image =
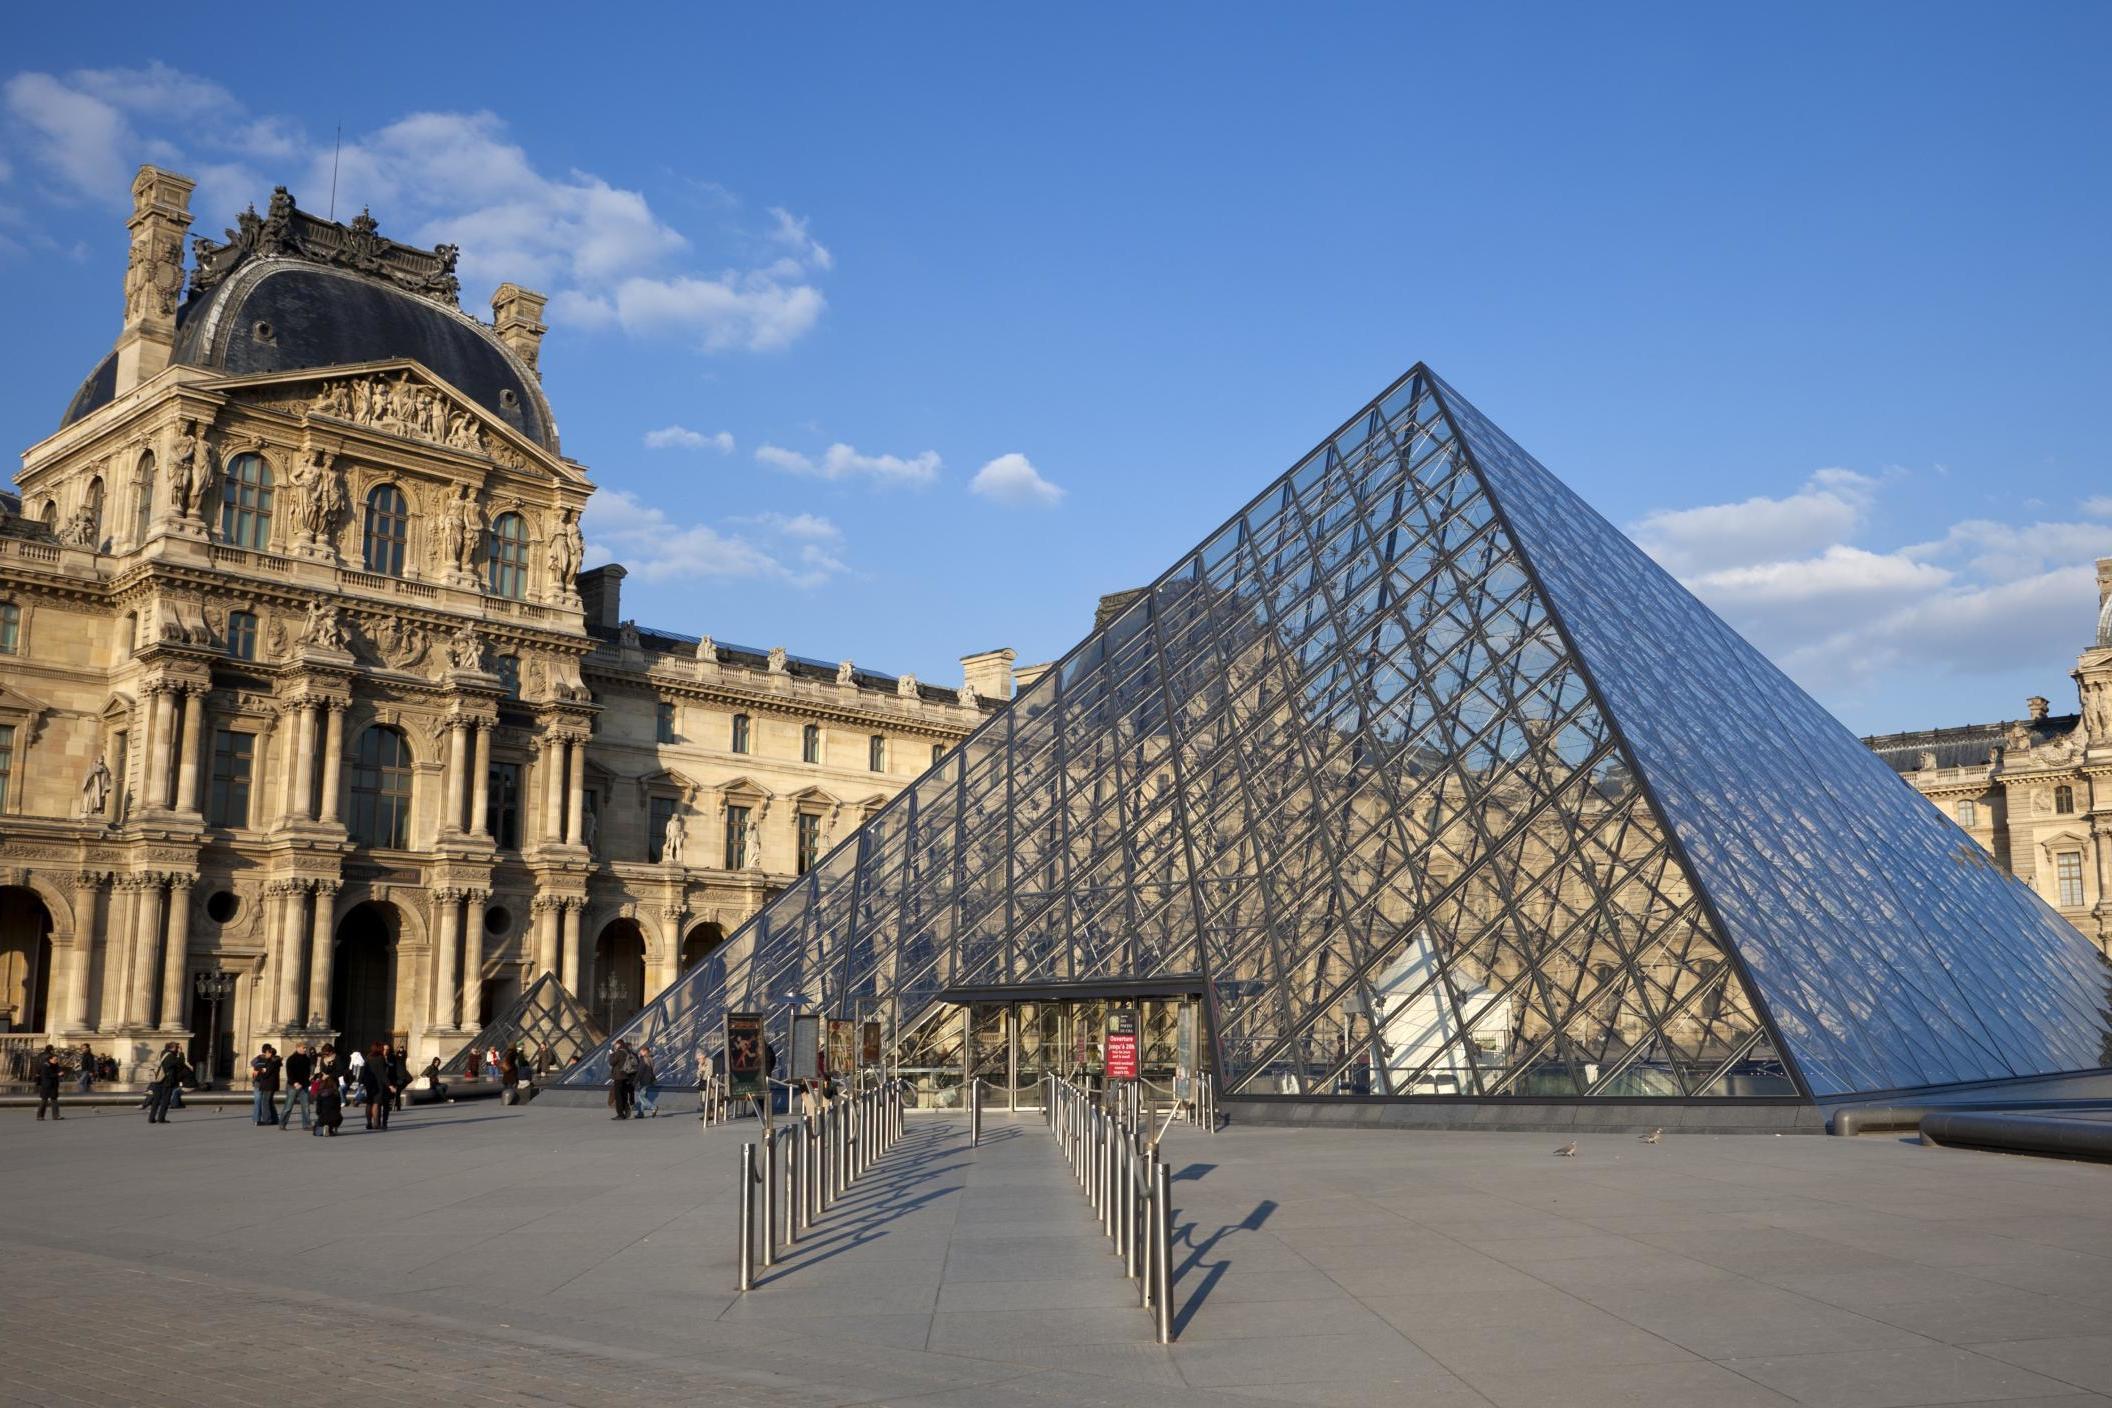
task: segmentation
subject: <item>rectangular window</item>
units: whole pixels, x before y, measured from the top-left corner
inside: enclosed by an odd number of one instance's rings
[[[12,655],[18,653],[20,637],[21,608],[13,603],[0,603],[0,654]]]
[[[517,762],[492,762],[488,776],[486,825],[498,848],[504,850],[518,850],[520,845],[520,803],[522,768]]]
[[[750,808],[731,804],[726,811],[726,835],[724,865],[727,870],[737,870],[742,868],[750,817]]]
[[[750,718],[745,714],[737,714],[732,717],[730,747],[730,751],[737,754],[747,754],[750,750]]]
[[[2084,903],[2082,857],[2079,853],[2065,852],[2056,856],[2058,899],[2059,905],[2064,908],[2081,907]]]
[[[875,772],[885,772],[886,751],[884,735],[872,735],[869,740],[869,770]]]
[[[666,828],[678,805],[678,799],[670,797],[654,797],[650,799],[648,844],[648,861],[658,864],[663,858]]]
[[[802,735],[802,761],[808,764],[819,764],[821,760],[821,739],[818,725],[809,724],[804,727]]]
[[[821,817],[815,814],[803,812],[797,815],[797,873],[804,876],[819,859],[821,828]]]
[[[255,753],[255,734],[223,728],[214,732],[208,818],[211,825],[234,828],[249,827],[251,814],[251,784]]]
[[[227,652],[234,658],[253,661],[256,657],[257,617],[252,613],[243,611],[231,612],[227,621]]]
[[[933,744],[931,748],[931,763],[935,766],[942,760],[946,752],[946,746],[942,744]]]
[[[1977,803],[1972,800],[1961,800],[1956,803],[1955,814],[1958,824],[1963,827],[1974,827],[1978,822]]]
[[[12,796],[12,774],[15,757],[15,744],[16,730],[14,725],[0,725],[0,812],[8,809]]]
[[[677,741],[676,722],[676,707],[673,703],[661,702],[656,705],[656,741],[662,744],[672,744]]]

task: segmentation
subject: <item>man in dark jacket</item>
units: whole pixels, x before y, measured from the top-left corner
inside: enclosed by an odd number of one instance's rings
[[[266,1043],[251,1063],[250,1071],[253,1089],[253,1120],[258,1127],[277,1125],[276,1099],[283,1062],[273,1045]]]
[[[47,1044],[35,1059],[32,1072],[35,1087],[38,1098],[37,1119],[43,1121],[48,1106],[53,1120],[63,1119],[59,1109],[59,1088],[66,1067],[53,1046]]]
[[[630,1118],[633,1086],[635,1072],[634,1059],[627,1040],[618,1038],[609,1055],[610,1092],[610,1105],[615,1112],[612,1117],[621,1120]]]
[[[284,1107],[279,1116],[279,1125],[282,1130],[290,1126],[294,1108],[298,1105],[301,1112],[304,1130],[312,1129],[313,1107],[310,1088],[315,1074],[315,1064],[311,1043],[304,1040],[297,1049],[286,1056],[283,1071],[286,1097]]]
[[[148,1114],[150,1123],[166,1123],[169,1107],[178,1086],[188,1074],[189,1068],[182,1055],[179,1043],[173,1041],[166,1044],[155,1066],[149,1092]]]
[[[405,1053],[394,1046],[392,1042],[384,1044],[386,1079],[394,1109],[400,1112],[403,1108],[406,1093],[412,1081]]]

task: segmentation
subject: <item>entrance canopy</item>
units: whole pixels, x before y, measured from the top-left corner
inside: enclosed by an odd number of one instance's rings
[[[1211,1054],[1225,1093],[1561,1099],[1816,1099],[2089,1069],[2106,1063],[2107,971],[2088,943],[1918,797],[1796,686],[1435,375],[1420,366],[1361,410],[734,935],[716,963],[674,984],[619,1033],[654,1045],[668,1079],[715,1042],[724,1010],[880,1012],[898,1035],[919,1031],[947,995],[1199,974]],[[598,1054],[567,1079],[597,1086]]]

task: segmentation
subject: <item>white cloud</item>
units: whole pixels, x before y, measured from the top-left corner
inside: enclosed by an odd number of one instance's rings
[[[170,165],[200,179],[193,205],[201,232],[209,232],[283,182],[314,213],[326,214],[333,184],[340,218],[371,207],[386,234],[419,245],[460,245],[466,307],[476,308],[494,285],[508,279],[546,291],[553,318],[581,330],[617,329],[635,337],[681,337],[704,351],[778,351],[812,330],[827,304],[814,279],[832,267],[833,255],[811,235],[807,219],[773,206],[768,229],[730,232],[748,258],[716,256],[704,267],[687,237],[658,216],[645,195],[584,171],[545,172],[510,135],[494,112],[414,111],[365,134],[347,134],[340,154],[329,137],[314,140],[291,118],[249,112],[230,91],[210,81],[158,63],[143,68],[18,74],[0,86],[0,101],[14,145],[36,163],[51,199],[125,207],[133,171],[144,160]]]
[[[739,521],[760,524],[790,538],[812,540],[822,542],[840,542],[843,538],[842,530],[828,518],[808,513],[789,515],[774,513],[763,513]]]
[[[2083,500],[2080,505],[2081,511],[2086,515],[2097,518],[2112,518],[2112,495],[2096,495]]]
[[[1859,694],[1891,675],[1968,676],[2035,667],[2071,655],[2087,640],[2095,601],[2093,558],[2112,550],[2112,527],[2104,523],[1961,521],[1932,541],[1884,549],[1852,542],[1880,517],[1872,510],[1893,481],[1835,469],[1812,476],[1794,495],[1649,513],[1632,531],[1640,542],[1702,599],[1815,693],[1832,697]]]
[[[819,458],[771,444],[761,445],[755,452],[756,461],[783,472],[832,480],[866,478],[887,485],[927,485],[935,480],[942,463],[937,453],[929,450],[908,458],[887,454],[867,455],[840,441],[830,446]]]
[[[978,471],[969,486],[971,492],[1000,503],[1018,505],[1055,506],[1064,498],[1066,490],[1043,478],[1024,454],[1008,453],[991,460]]]
[[[1798,492],[1784,498],[1752,497],[1741,502],[1653,512],[1631,527],[1632,537],[1669,570],[1681,574],[1749,565],[1816,551],[1853,533],[1861,524],[1879,481],[1845,469],[1826,469],[1814,474]]]
[[[678,424],[671,425],[648,432],[643,437],[644,447],[650,450],[673,449],[697,450],[712,449],[722,454],[731,454],[736,447],[734,437],[728,432],[723,431],[711,434],[693,430]]]
[[[589,566],[615,560],[643,579],[652,582],[721,579],[777,580],[804,588],[817,587],[850,570],[832,545],[825,548],[817,538],[837,543],[842,536],[823,520],[802,514],[776,523],[757,518],[740,522],[762,531],[746,532],[699,523],[684,524],[625,490],[603,488],[590,501],[584,525]],[[830,534],[815,532],[815,524],[828,526]]]

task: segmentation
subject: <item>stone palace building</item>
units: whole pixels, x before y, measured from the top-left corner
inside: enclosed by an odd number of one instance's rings
[[[2078,712],[2055,715],[2046,697],[2030,697],[2025,719],[1883,735],[1863,740],[1992,856],[1998,865],[2025,882],[2112,958],[2112,557],[2097,561],[2099,613],[2094,643],[2082,653],[2072,675],[2078,688]]]
[[[221,1075],[262,1040],[306,1035],[403,1042],[416,1062],[452,1051],[537,976],[550,970],[605,1023],[627,1018],[1012,694],[1011,650],[965,656],[960,688],[635,625],[621,611],[622,566],[582,570],[581,515],[594,488],[585,467],[564,456],[537,370],[543,296],[502,283],[488,325],[459,309],[455,248],[417,249],[381,237],[367,214],[341,225],[307,215],[283,189],[218,242],[198,237],[185,275],[191,179],[149,166],[135,179],[121,332],[49,435],[25,451],[18,509],[0,520],[0,1031],[7,1046],[88,1040],[133,1070],[167,1039],[182,1038]]]

